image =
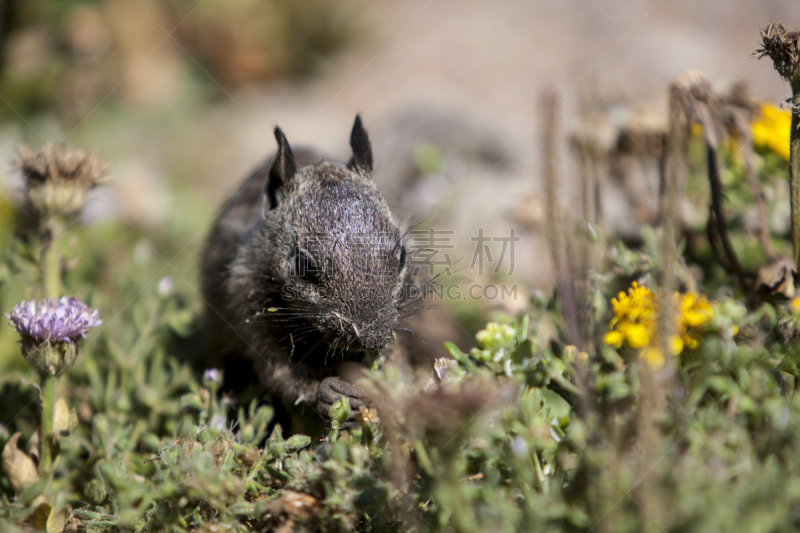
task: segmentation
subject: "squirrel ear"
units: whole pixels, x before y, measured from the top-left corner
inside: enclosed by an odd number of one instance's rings
[[[296,165],[293,154],[287,138],[281,129],[276,126],[274,132],[278,145],[278,150],[270,170],[265,190],[266,198],[270,209],[275,208],[278,204],[281,188],[295,176],[296,172]]]
[[[353,169],[360,168],[370,173],[373,171],[373,160],[371,144],[367,133],[361,120],[360,115],[356,115],[355,121],[352,130],[350,140],[350,144],[353,151],[353,156],[347,165]]]

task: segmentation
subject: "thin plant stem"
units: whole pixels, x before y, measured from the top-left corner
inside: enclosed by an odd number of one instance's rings
[[[562,313],[566,320],[565,334],[569,343],[583,349],[581,325],[579,318],[579,308],[575,292],[575,282],[573,270],[569,260],[569,251],[565,245],[567,241],[564,229],[564,220],[559,206],[558,187],[557,149],[556,144],[559,137],[557,129],[559,105],[558,95],[553,90],[547,90],[540,99],[543,172],[546,199],[545,208],[545,226],[548,245],[550,249]]]
[[[57,383],[57,377],[47,373],[42,373],[41,380],[42,411],[39,430],[40,450],[40,458],[39,469],[42,476],[46,475],[51,469],[53,460],[53,433]],[[43,290],[45,298],[58,298],[61,294],[61,254],[60,245],[64,230],[62,223],[57,217],[53,217],[48,220],[47,226],[50,238],[42,258],[42,270]]]
[[[56,217],[53,217],[48,220],[47,226],[50,238],[49,243],[43,253],[42,262],[42,275],[44,296],[47,298],[57,298],[61,296],[61,242],[64,232],[63,222]]]
[[[41,387],[42,409],[39,430],[40,453],[39,470],[41,477],[47,475],[52,467],[53,459],[53,438],[55,407],[57,392],[57,377],[47,373],[41,375]]]
[[[160,299],[157,304],[152,307],[147,323],[139,335],[139,337],[130,351],[125,363],[126,365],[135,363],[145,352],[152,340],[153,333],[158,325],[162,310],[163,303]]]
[[[689,108],[694,85],[703,81],[690,75],[686,74],[671,84],[670,90],[668,134],[666,138],[665,163],[665,181],[663,195],[660,200],[660,212],[662,219],[663,229],[659,278],[663,301],[660,309],[659,330],[661,334],[661,347],[666,359],[671,349],[669,340],[674,328],[674,313],[672,303],[670,299],[676,285],[675,264],[678,260],[678,240],[682,226],[681,205],[684,185],[688,176],[688,136],[690,123]]]
[[[790,146],[790,190],[791,204],[792,238],[795,265],[800,265],[800,80],[796,80],[792,85],[793,94],[792,103],[792,112]]]
[[[754,53],[755,58],[769,57],[773,60],[774,67],[781,77],[790,83],[793,95],[790,101],[792,110],[790,146],[790,198],[793,256],[796,267],[800,262],[800,130],[800,63],[800,30],[796,29],[792,30],[788,28],[781,22],[776,23],[770,22],[766,28],[761,28],[762,47]]]
[[[715,144],[708,140],[706,143],[708,174],[711,193],[711,211],[715,228],[720,240],[728,262],[732,271],[741,282],[742,269],[736,253],[730,240],[722,200],[724,194],[720,178],[720,173]],[[710,125],[705,126],[710,128]]]

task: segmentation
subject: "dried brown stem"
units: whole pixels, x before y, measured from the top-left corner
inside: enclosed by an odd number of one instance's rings
[[[729,273],[733,273],[733,269],[730,264],[726,262],[724,251],[720,249],[722,248],[717,230],[717,226],[713,209],[710,205],[709,210],[708,221],[706,227],[706,233],[711,251],[715,261],[719,264]]]
[[[661,254],[660,286],[662,291],[663,304],[661,308],[659,327],[663,353],[670,353],[670,338],[674,328],[674,312],[670,298],[676,286],[674,265],[678,258],[677,250],[678,246],[677,242],[682,224],[681,205],[684,185],[688,175],[688,142],[690,130],[693,103],[696,99],[698,87],[705,79],[695,73],[687,73],[678,78],[670,87],[668,130],[665,143],[665,174],[664,193],[661,198],[660,213],[663,226],[663,242]]]
[[[568,259],[567,241],[563,230],[564,226],[560,210],[557,192],[558,188],[558,179],[556,145],[557,137],[557,116],[558,98],[556,92],[548,91],[541,98],[540,106],[542,130],[543,172],[546,202],[544,208],[546,235],[551,254],[563,315],[565,319],[566,336],[569,343],[581,348],[583,344],[579,316],[579,308],[576,297],[574,276],[571,263]]]
[[[756,51],[756,58],[769,57],[773,60],[774,68],[791,86],[793,95],[790,101],[792,116],[790,148],[790,190],[791,208],[793,255],[796,265],[800,264],[800,30],[790,30],[781,22],[776,23],[770,22],[766,28],[761,28],[762,48]]]
[[[713,213],[713,221],[731,270],[739,279],[742,275],[742,271],[740,262],[730,240],[722,200],[723,193],[719,175],[719,166],[717,158],[716,147],[708,139],[706,145],[709,182],[711,193],[711,209]]]
[[[766,201],[756,165],[755,150],[751,122],[761,113],[759,104],[752,98],[747,87],[744,83],[736,83],[724,98],[726,103],[727,128],[736,138],[745,166],[745,173],[750,187],[752,191],[758,215],[758,237],[768,261],[773,262],[777,257],[770,232],[765,206]]]

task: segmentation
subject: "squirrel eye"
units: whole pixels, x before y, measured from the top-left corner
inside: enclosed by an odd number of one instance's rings
[[[295,255],[295,271],[297,275],[309,282],[315,284],[320,283],[322,272],[319,270],[315,260],[310,255],[305,252],[298,250]]]

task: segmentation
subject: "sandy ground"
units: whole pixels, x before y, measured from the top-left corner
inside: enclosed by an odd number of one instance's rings
[[[398,106],[428,104],[458,109],[497,133],[511,152],[509,156],[536,166],[535,127],[538,120],[536,97],[544,86],[558,88],[568,109],[587,82],[595,82],[605,90],[635,94],[660,92],[673,77],[689,69],[701,69],[711,80],[736,79],[747,80],[756,96],[777,101],[788,96],[788,91],[767,62],[749,58],[758,45],[758,25],[775,18],[788,22],[800,20],[800,2],[752,0],[704,1],[666,0],[644,2],[593,0],[511,1],[500,2],[423,0],[401,2],[365,2],[359,15],[373,34],[365,45],[331,63],[320,78],[304,87],[275,87],[246,107],[251,123],[248,137],[261,142],[277,120],[296,141],[312,143],[330,151],[343,151],[335,131],[345,129],[356,110],[364,113],[366,121],[376,123]]]
[[[427,223],[454,230],[459,252],[469,261],[471,237],[484,227],[486,235],[505,236],[514,223],[511,215],[527,193],[541,192],[537,98],[545,88],[554,88],[560,96],[562,132],[572,123],[581,94],[595,90],[638,98],[662,94],[672,78],[689,69],[701,69],[712,81],[745,80],[758,98],[781,102],[790,94],[768,62],[749,57],[758,46],[758,26],[772,19],[800,24],[800,3],[795,0],[576,0],[500,1],[462,0],[356,1],[349,3],[366,36],[357,46],[330,61],[313,81],[276,83],[267,87],[228,94],[183,126],[162,132],[111,125],[102,135],[73,136],[109,151],[120,182],[141,183],[138,190],[164,191],[161,182],[170,179],[189,184],[216,205],[238,185],[238,181],[273,150],[272,128],[278,122],[293,143],[313,145],[336,157],[347,157],[347,138],[354,114],[360,111],[372,135],[381,186],[403,191],[397,157],[391,157],[399,145],[391,124],[407,115],[440,119],[440,129],[470,132],[478,145],[491,144],[491,157],[482,161],[467,157],[444,169],[442,182],[418,193],[419,205],[435,214]],[[514,276],[533,286],[545,286],[551,278],[548,258],[541,238],[530,232],[518,243]],[[158,210],[168,209],[166,202],[146,199],[129,210],[133,218],[141,208],[144,220],[158,220]],[[576,208],[573,174],[567,165],[559,195],[567,210]]]
[[[477,0],[421,0],[404,2],[363,2],[359,14],[372,36],[360,48],[332,62],[319,79],[302,87],[279,85],[262,94],[249,96],[238,113],[241,156],[235,165],[242,173],[262,157],[264,143],[270,146],[270,126],[278,121],[294,142],[313,144],[340,156],[346,155],[346,134],[354,112],[362,111],[367,125],[373,125],[376,150],[384,145],[380,125],[405,108],[429,109],[433,112],[452,112],[498,140],[506,165],[470,167],[458,181],[457,191],[447,197],[448,207],[437,211],[439,226],[455,229],[460,251],[470,256],[469,238],[485,226],[487,235],[508,235],[511,214],[526,191],[541,191],[537,96],[546,88],[554,88],[562,98],[562,132],[570,124],[581,94],[598,87],[605,93],[647,98],[664,92],[671,79],[689,69],[701,69],[712,81],[745,80],[758,98],[782,102],[790,94],[767,61],[749,57],[758,46],[758,26],[770,20],[800,21],[800,3],[787,0],[684,1],[565,0],[484,2]],[[515,275],[535,286],[547,283],[551,274],[541,238],[529,233],[519,244]],[[568,166],[560,196],[568,210],[575,206],[575,192]],[[388,155],[376,152],[378,164]]]

